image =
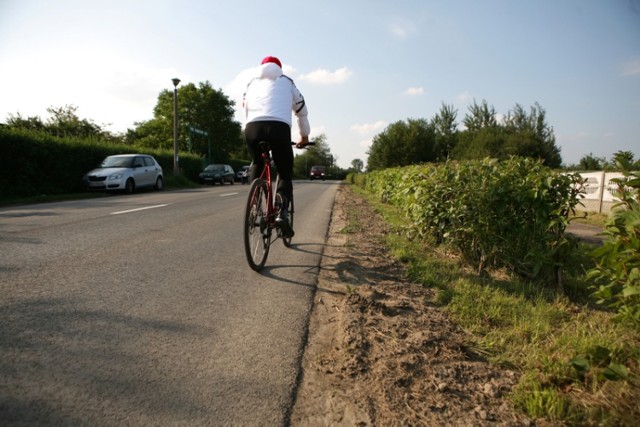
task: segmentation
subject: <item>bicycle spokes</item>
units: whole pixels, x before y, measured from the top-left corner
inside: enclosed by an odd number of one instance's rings
[[[266,183],[258,179],[252,183],[245,211],[244,237],[246,257],[251,268],[257,271],[263,267],[266,261],[269,250],[271,239],[271,230],[268,224],[268,204],[266,188]]]

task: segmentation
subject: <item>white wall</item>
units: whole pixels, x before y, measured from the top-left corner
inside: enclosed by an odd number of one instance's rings
[[[610,211],[612,206],[620,200],[612,196],[616,188],[616,184],[610,183],[611,179],[623,177],[623,174],[618,172],[591,172],[587,173],[579,172],[578,174],[585,180],[584,189],[586,191],[582,200],[584,207],[580,206],[577,208],[592,212],[606,213]]]

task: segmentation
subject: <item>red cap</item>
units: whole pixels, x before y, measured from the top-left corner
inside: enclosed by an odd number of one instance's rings
[[[279,59],[273,56],[267,56],[262,60],[261,64],[271,63],[275,63],[277,65],[281,68],[282,68],[282,65]]]

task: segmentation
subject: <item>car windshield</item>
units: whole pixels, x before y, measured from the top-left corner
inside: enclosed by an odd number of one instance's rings
[[[126,156],[110,156],[105,159],[100,166],[102,168],[114,168],[119,167],[128,168],[132,167],[133,163],[134,157]]]
[[[205,171],[212,172],[219,172],[224,171],[224,166],[222,165],[210,165],[205,168]]]

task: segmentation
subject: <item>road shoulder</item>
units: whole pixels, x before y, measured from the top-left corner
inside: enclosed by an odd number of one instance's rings
[[[344,185],[338,190],[321,267],[313,312],[310,321],[309,337],[302,364],[303,373],[291,419],[292,426],[324,425],[529,425],[528,421],[515,413],[505,398],[517,381],[517,373],[491,365],[468,346],[469,338],[434,302],[433,290],[408,282],[404,277],[404,266],[389,256],[384,247],[384,235],[390,231],[386,225],[364,200]]]

